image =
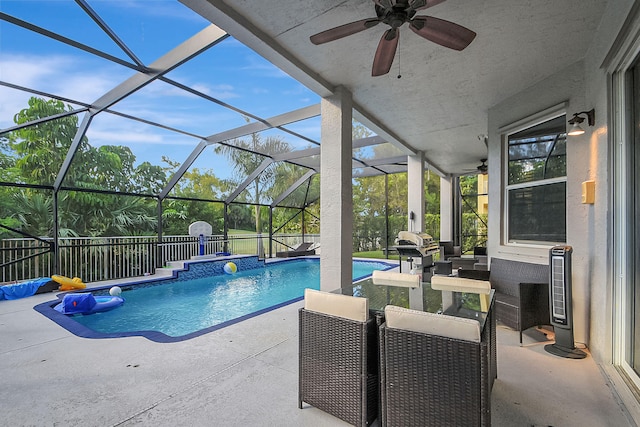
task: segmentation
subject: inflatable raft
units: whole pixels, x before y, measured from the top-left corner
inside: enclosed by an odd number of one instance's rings
[[[114,309],[120,306],[124,303],[124,299],[118,296],[98,296],[94,297],[92,293],[71,293],[65,295],[61,303],[60,303],[53,307],[57,311],[63,314],[71,315],[76,314],[89,314],[107,311]]]
[[[82,289],[86,288],[86,284],[84,284],[80,278],[76,277],[72,279],[64,276],[56,275],[52,275],[51,278],[54,281],[60,284],[60,291],[66,291],[76,289]]]

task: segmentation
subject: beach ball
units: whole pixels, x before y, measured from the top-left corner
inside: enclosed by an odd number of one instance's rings
[[[116,286],[110,288],[109,293],[112,296],[120,296],[122,291],[120,287]]]
[[[227,262],[224,266],[223,268],[226,274],[233,274],[237,272],[237,267],[235,263],[231,262]]]

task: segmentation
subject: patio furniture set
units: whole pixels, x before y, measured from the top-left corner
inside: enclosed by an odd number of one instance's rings
[[[305,306],[299,312],[299,408],[304,402],[357,426],[368,426],[378,417],[381,426],[435,426],[450,425],[491,426],[491,389],[497,376],[496,321],[519,331],[522,344],[522,331],[532,326],[549,324],[548,266],[492,258],[490,271],[460,269],[458,275],[435,275],[429,278],[430,283],[423,283],[418,276],[406,273],[376,272],[369,281],[332,293],[309,290],[305,291]]]
[[[487,282],[454,278],[454,282],[441,284],[437,289],[420,281],[419,276],[403,273],[385,273],[375,286],[366,288],[367,296],[353,297],[353,289],[339,290],[347,295],[310,290],[305,290],[305,306],[299,312],[299,408],[305,402],[353,425],[367,426],[379,417],[382,426],[472,425],[487,426],[491,424],[491,389],[497,373],[495,318],[493,314],[493,292]],[[437,313],[431,313],[433,298],[443,300]],[[478,298],[469,298],[470,294],[484,295],[489,306],[480,305]],[[405,288],[402,296],[391,289],[394,285]],[[407,288],[421,290],[420,294],[406,292]],[[419,306],[421,302],[426,309],[405,308]],[[392,286],[392,276],[396,274],[397,282]]]

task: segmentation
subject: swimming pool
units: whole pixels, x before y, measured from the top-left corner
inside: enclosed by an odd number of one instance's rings
[[[60,301],[39,304],[35,309],[76,335],[89,338],[108,338],[130,336],[143,336],[156,342],[172,342],[186,340],[303,299],[304,288],[320,289],[320,259],[299,259],[265,263],[254,263],[242,268],[242,263],[234,259],[239,265],[239,271],[232,275],[218,272],[223,264],[219,264],[215,270],[219,273],[203,277],[193,268],[194,274],[142,284],[122,286],[125,304],[115,310],[87,315],[65,316],[50,308]],[[353,261],[353,279],[357,280],[369,276],[375,270],[385,270],[395,266],[389,263],[372,261]],[[108,287],[94,292],[95,296],[108,291]]]

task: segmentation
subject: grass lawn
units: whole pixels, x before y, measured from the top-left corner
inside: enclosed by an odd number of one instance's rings
[[[384,254],[382,250],[378,251],[370,251],[353,253],[353,257],[364,258],[385,259],[387,259],[386,255]],[[393,253],[394,254],[390,254],[389,259],[396,259],[397,261],[397,254]]]

